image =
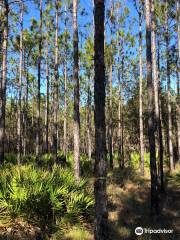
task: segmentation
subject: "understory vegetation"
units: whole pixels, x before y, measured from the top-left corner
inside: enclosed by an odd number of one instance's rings
[[[0,239],[18,239],[17,233],[19,232],[19,239],[28,240],[28,239],[77,240],[93,240],[93,234],[94,203],[93,192],[93,172],[90,167],[88,156],[81,155],[81,171],[88,174],[84,175],[79,182],[76,181],[73,173],[72,162],[72,153],[69,151],[67,160],[65,164],[60,159],[64,159],[63,154],[59,152],[59,163],[57,164],[51,154],[42,155],[38,163],[35,159],[35,156],[31,155],[24,157],[22,165],[17,164],[16,155],[12,154],[6,154],[6,164],[0,169],[0,226],[1,232]],[[142,223],[142,217],[145,226],[153,227],[157,226],[157,222],[152,222],[149,210],[150,185],[149,166],[149,154],[145,152],[145,177],[139,176],[139,153],[133,152],[123,171],[116,167],[113,171],[109,171],[107,179],[108,189],[109,232],[113,240],[124,239],[131,239],[135,237],[134,232],[135,227]],[[159,227],[163,226],[176,228],[176,218],[172,217],[176,210],[172,206],[168,206],[168,201],[173,201],[165,199],[161,201],[164,206],[162,211],[164,217],[160,219]],[[166,184],[167,191],[173,191],[172,195],[180,190],[180,177],[178,169],[171,175],[166,171]],[[115,153],[115,167],[118,166],[118,160]],[[178,202],[177,195],[174,199],[174,207]],[[172,216],[167,213],[171,208]]]
[[[52,233],[57,228],[67,230],[69,227],[81,225],[86,222],[92,223],[93,211],[93,204],[94,204],[92,188],[88,187],[87,179],[83,178],[77,183],[75,180],[73,173],[70,167],[66,168],[54,163],[52,156],[46,154],[40,158],[38,164],[34,160],[34,156],[28,156],[23,159],[24,164],[20,165],[15,164],[16,158],[13,154],[9,155],[7,153],[6,158],[9,162],[0,169],[0,213],[1,211],[0,220],[1,225],[11,225],[17,218],[21,221],[28,221],[33,225],[39,227],[44,234]]]

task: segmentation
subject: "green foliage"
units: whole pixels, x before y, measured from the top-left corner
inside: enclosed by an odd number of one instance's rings
[[[179,189],[180,189],[180,170],[179,172],[180,169],[177,169],[176,172],[175,172],[170,176],[168,178],[169,182]]]
[[[9,163],[16,164],[17,163],[17,159],[15,154],[11,153],[6,153],[4,159],[5,163]]]
[[[39,225],[42,229],[46,226],[53,226],[57,221],[61,222],[62,220],[69,224],[73,224],[81,222],[81,220],[86,219],[88,215],[92,212],[93,200],[90,194],[92,194],[86,190],[86,181],[82,180],[78,183],[76,182],[72,173],[68,170],[54,165],[51,172],[43,169],[37,168],[31,165],[16,166],[3,167],[0,171],[1,176],[0,183],[0,210],[1,214],[0,221],[9,221],[20,217]]]
[[[135,168],[139,168],[140,162],[140,154],[137,152],[132,152],[131,154],[131,158],[130,163],[131,161],[131,166]],[[149,152],[145,152],[144,155],[144,163],[145,167],[149,168],[150,164],[150,154]]]
[[[44,168],[48,168],[52,167],[54,163],[54,159],[52,154],[48,153],[47,154],[43,154],[40,158],[39,161],[39,165],[43,167]]]

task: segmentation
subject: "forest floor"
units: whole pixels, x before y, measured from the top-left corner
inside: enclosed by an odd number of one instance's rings
[[[145,177],[141,177],[138,173],[129,168],[127,168],[122,174],[116,169],[111,173],[109,174],[108,181],[108,201],[110,229],[110,240],[133,240],[137,239],[146,240],[156,240],[160,239],[165,240],[176,240],[180,239],[180,190],[173,184],[166,180],[166,193],[159,196],[160,202],[160,213],[158,217],[154,218],[150,215],[150,179],[148,174],[145,174]],[[140,236],[135,235],[135,231],[136,227],[140,227],[150,229],[173,229],[173,234],[149,234],[147,233]]]
[[[166,193],[160,196],[160,204],[161,214],[156,219],[151,217],[150,212],[150,179],[148,173],[142,178],[137,171],[127,168],[123,171],[119,171],[119,169],[115,169],[111,172],[108,173],[108,204],[110,240],[133,240],[138,239],[143,240],[147,239],[148,240],[176,240],[180,239],[180,189],[170,181],[166,181]],[[32,240],[43,239],[40,237],[40,229],[35,229],[30,226],[15,223],[11,228],[0,228],[0,239]],[[78,229],[79,230],[74,229],[60,238],[55,238],[56,240],[60,239],[67,240],[93,240],[92,232]],[[135,235],[135,227],[140,227],[150,229],[173,229],[173,234],[143,234],[140,236]]]

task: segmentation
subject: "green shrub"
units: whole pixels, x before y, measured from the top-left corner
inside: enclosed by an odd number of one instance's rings
[[[80,222],[82,219],[86,218],[91,213],[92,215],[93,200],[91,196],[91,193],[86,190],[86,180],[81,180],[78,184],[75,180],[73,175],[70,171],[54,165],[51,172],[37,168],[31,165],[25,165],[23,166],[19,166],[3,167],[0,171],[1,176],[0,181],[0,209],[1,215],[0,220],[6,219],[12,219],[20,217],[37,224],[43,229],[46,225],[50,226],[61,220],[71,224]]]
[[[15,165],[16,163],[17,165],[17,159],[15,154],[11,153],[6,153],[4,157],[5,164],[6,163],[10,163]]]
[[[44,168],[51,168],[55,162],[52,154],[48,153],[47,154],[43,154],[42,157],[41,155],[38,161],[38,165]]]
[[[32,154],[28,154],[26,155],[21,157],[21,162],[24,164],[35,164],[36,162],[36,156]]]
[[[131,158],[130,163],[131,161],[131,166],[135,168],[139,168],[140,164],[140,154],[137,152],[132,152],[131,154]],[[150,154],[149,152],[145,152],[144,155],[144,163],[145,167],[149,168],[150,164]]]

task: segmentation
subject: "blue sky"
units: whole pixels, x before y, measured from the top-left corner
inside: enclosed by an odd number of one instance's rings
[[[89,35],[90,33],[92,36],[93,30],[93,7],[92,0],[80,0],[79,6],[79,10],[83,10],[81,9],[84,8],[87,15],[82,17],[79,13],[78,19],[79,25],[79,32],[84,31]],[[134,35],[138,34],[138,15],[133,3],[133,0],[122,0],[121,3],[121,11],[123,12],[124,7],[128,7],[130,11],[130,13],[129,17],[126,22],[126,26],[125,31],[128,31],[128,28],[131,27],[131,21],[134,17],[137,20],[133,26],[131,30],[132,34]],[[32,0],[27,0],[26,3],[28,11],[28,12],[29,13],[24,15],[24,28],[29,28],[30,24],[30,20],[32,17],[38,20],[39,20],[39,11],[37,7],[33,2]],[[64,28],[60,17],[59,20],[59,33],[63,32],[63,28]],[[133,50],[137,55],[138,41],[138,37],[136,37],[135,40],[136,41],[135,46]],[[92,30],[86,29],[83,26],[87,23],[91,23],[92,27]],[[108,43],[109,39],[109,28],[107,25],[106,30],[106,40]],[[110,0],[106,0],[106,10],[108,9],[110,4]],[[82,43],[83,44],[84,39],[82,39],[80,34],[79,33],[80,48]],[[172,85],[174,89],[175,87],[175,81],[172,81]],[[45,9],[45,1],[43,1],[43,9]],[[143,52],[144,58],[145,56],[145,48]],[[144,28],[145,20],[144,22],[143,20],[143,30]],[[145,44],[145,40],[144,38],[144,42]]]

